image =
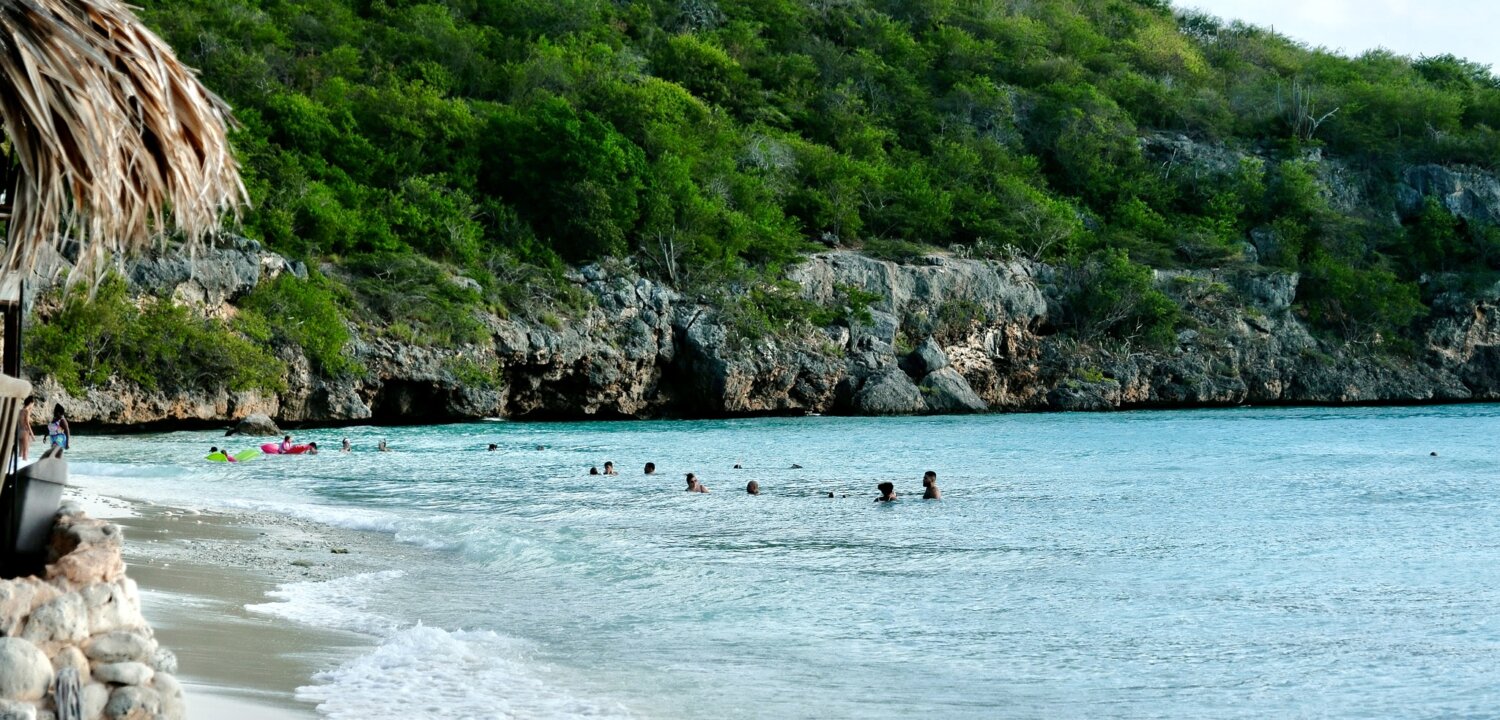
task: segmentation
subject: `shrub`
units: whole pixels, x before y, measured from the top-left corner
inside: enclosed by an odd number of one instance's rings
[[[268,332],[274,341],[296,346],[306,354],[318,372],[333,377],[364,373],[364,367],[346,354],[345,349],[351,338],[350,332],[331,283],[314,270],[305,281],[286,272],[270,282],[263,283],[241,300],[241,326],[249,332]]]
[[[277,391],[284,388],[284,366],[264,347],[262,338],[248,337],[218,320],[204,318],[166,299],[143,299],[138,306],[130,300],[125,280],[113,275],[102,283],[92,298],[79,293],[68,294],[55,311],[36,317],[28,336],[27,361],[30,366],[54,378],[71,393],[78,394],[116,377],[149,390],[250,390]]]

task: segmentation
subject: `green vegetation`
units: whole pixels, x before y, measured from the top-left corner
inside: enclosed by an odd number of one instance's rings
[[[197,317],[188,310],[167,300],[146,300],[138,307],[127,298],[125,280],[113,275],[100,285],[93,299],[78,291],[56,302],[56,310],[28,332],[27,361],[57,380],[70,393],[81,394],[87,386],[102,385],[114,376],[149,390],[188,388],[214,391],[219,389],[277,391],[285,386],[280,363],[258,344],[219,321]]]
[[[313,272],[305,282],[289,274],[282,274],[271,282],[263,283],[241,301],[240,329],[251,337],[263,342],[274,341],[291,344],[301,348],[319,371],[330,377],[362,373],[365,369],[345,353],[350,335],[334,291],[323,277]]]
[[[744,287],[755,308],[735,308],[749,333],[773,332],[797,318],[824,325],[829,309],[798,302],[779,282],[780,270],[817,242],[859,247],[881,257],[909,259],[943,248],[974,257],[1029,256],[1073,266],[1098,282],[1081,285],[1070,328],[1087,338],[1170,343],[1178,314],[1171,299],[1149,287],[1150,269],[1245,264],[1245,242],[1255,236],[1261,264],[1307,274],[1299,305],[1323,330],[1356,339],[1402,332],[1433,296],[1417,283],[1431,272],[1473,274],[1500,269],[1500,236],[1493,227],[1461,223],[1436,204],[1398,226],[1391,188],[1402,169],[1417,163],[1466,163],[1492,168],[1500,157],[1500,82],[1485,68],[1450,56],[1410,59],[1375,50],[1353,59],[1311,49],[1266,30],[1172,9],[1165,0],[846,0],[648,0],[624,3],[607,0],[145,0],[143,14],[235,109],[244,126],[236,136],[253,202],[245,230],[278,251],[339,266],[328,280],[282,281],[249,302],[279,337],[309,349],[324,372],[358,372],[340,360],[345,335],[331,310],[347,302],[360,322],[407,341],[457,347],[481,337],[480,309],[558,319],[581,301],[560,279],[563,265],[625,255],[673,285],[702,292]],[[1155,133],[1180,133],[1231,158],[1204,171],[1141,140]],[[1336,203],[1341,184],[1367,192],[1358,205]]]

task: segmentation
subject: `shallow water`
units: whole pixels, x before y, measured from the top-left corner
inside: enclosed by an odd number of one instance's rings
[[[101,491],[204,507],[269,509],[375,531],[431,548],[432,562],[328,582],[287,585],[254,610],[294,621],[369,633],[374,651],[320,674],[300,693],[332,717],[1053,717],[1480,716],[1500,705],[1500,481],[1495,449],[1500,405],[1429,408],[1289,409],[900,419],[826,418],[610,423],[481,423],[422,428],[352,428],[299,435],[331,449],[346,435],[357,451],[308,457],[268,457],[230,468],[201,461],[218,432],[79,438],[71,457],[79,480]],[[922,503],[920,476],[937,470],[945,501]],[[871,503],[879,480],[894,480],[904,499],[890,506]],[[712,494],[682,493],[684,471],[697,471]],[[586,470],[609,459],[620,465],[620,476],[591,477]],[[749,498],[742,489],[753,478],[765,494]],[[642,476],[645,461],[656,462],[659,475]],[[382,437],[395,451],[373,452]]]

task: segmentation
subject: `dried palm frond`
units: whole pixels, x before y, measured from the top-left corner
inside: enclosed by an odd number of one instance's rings
[[[99,268],[107,258],[147,248],[165,233],[176,229],[194,243],[218,228],[225,214],[236,213],[247,198],[226,138],[230,118],[228,105],[200,84],[193,71],[181,64],[166,43],[144,26],[127,6],[115,0],[0,0],[0,121],[9,146],[10,173],[1,179],[10,211],[7,244],[0,263],[0,272],[31,269],[40,251],[77,241],[80,268]]]

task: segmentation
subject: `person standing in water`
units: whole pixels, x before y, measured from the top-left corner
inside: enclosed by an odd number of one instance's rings
[[[28,460],[29,450],[33,437],[33,428],[32,409],[37,399],[33,396],[28,396],[23,404],[18,425],[18,437],[21,460]]]
[[[760,488],[757,481],[752,480],[747,483],[746,490],[747,494],[752,495],[760,495]]]
[[[618,475],[618,471],[616,470],[612,461],[606,461],[604,464],[603,475]]]
[[[346,453],[351,452],[352,448],[351,444],[348,438],[346,437],[342,439],[341,445],[340,452]]]
[[[50,446],[64,450],[69,449],[71,445],[71,434],[70,429],[63,406],[59,403],[54,406],[52,421],[48,423],[47,430]]]
[[[937,484],[937,477],[935,472],[930,470],[925,472],[923,479],[924,492],[923,497],[924,500],[942,500],[941,492]]]
[[[385,439],[379,441],[377,449],[380,452],[390,452],[389,448]]]
[[[498,444],[492,443],[488,445],[487,452],[493,452],[498,451]]]
[[[686,478],[687,486],[686,491],[696,493],[707,493],[709,492],[703,484],[698,479],[694,473],[687,473]]]
[[[881,494],[874,502],[892,502],[898,499],[895,492],[893,483],[887,481],[879,483],[877,487]]]
[[[655,474],[656,468],[655,464],[652,462],[647,462],[644,467],[644,475],[651,475]]]

